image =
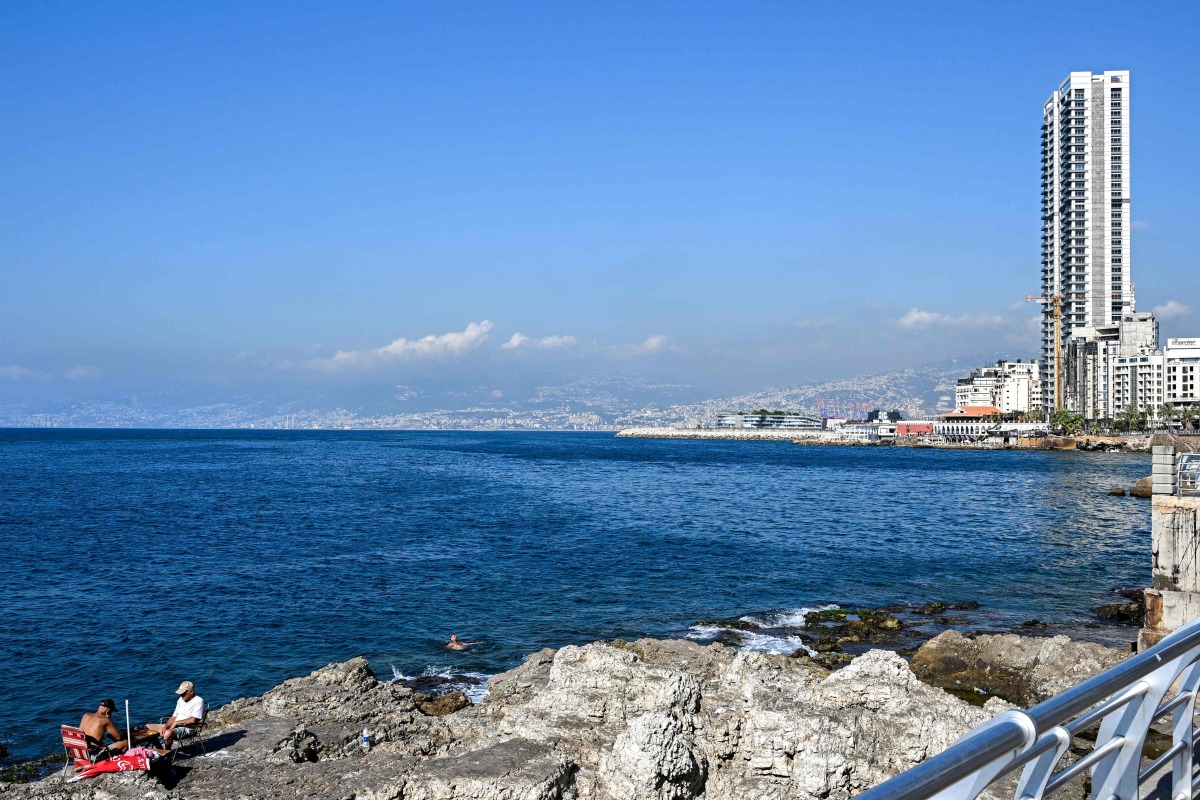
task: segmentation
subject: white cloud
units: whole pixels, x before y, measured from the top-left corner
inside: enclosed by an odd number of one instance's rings
[[[103,377],[103,372],[98,368],[83,366],[76,366],[69,369],[64,373],[64,377],[69,380],[78,381],[84,381],[97,380]]]
[[[1164,320],[1176,319],[1188,316],[1191,312],[1191,308],[1175,300],[1170,300],[1166,303],[1152,308],[1152,313],[1158,318]]]
[[[12,380],[36,380],[46,378],[45,374],[30,369],[19,365],[11,364],[4,366],[0,366],[0,378]]]
[[[1131,223],[1131,228],[1134,230],[1144,231],[1149,229],[1149,225],[1145,221],[1139,220],[1132,220]]]
[[[537,339],[533,339],[518,332],[513,335],[509,341],[501,345],[500,349],[517,349],[523,347],[532,347],[544,349],[554,349],[574,346],[578,344],[577,337],[569,335],[553,335]]]
[[[486,340],[493,325],[489,319],[478,323],[470,323],[462,332],[451,332],[439,335],[429,335],[417,340],[400,338],[384,346],[368,350],[339,350],[333,357],[313,359],[309,362],[310,366],[326,370],[333,370],[345,367],[362,367],[399,360],[458,357],[476,348]]]
[[[538,340],[537,346],[544,348],[558,348],[574,346],[578,344],[578,340],[575,336],[569,335],[551,335]]]
[[[951,327],[970,328],[993,327],[1004,324],[1004,318],[998,315],[966,313],[956,316],[913,308],[894,322],[897,326],[909,330],[923,330],[938,327]]]
[[[633,356],[651,355],[666,352],[675,352],[680,349],[667,335],[655,334],[646,338],[642,343],[627,345],[620,349],[623,354]]]

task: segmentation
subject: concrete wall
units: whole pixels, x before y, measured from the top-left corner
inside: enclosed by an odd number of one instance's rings
[[[1177,458],[1180,453],[1200,452],[1200,437],[1189,436],[1155,435],[1151,443],[1153,469],[1152,526],[1152,587],[1146,591],[1146,627],[1139,633],[1138,650],[1144,649],[1185,623],[1200,616],[1200,496],[1180,496],[1176,494],[1175,473]]]

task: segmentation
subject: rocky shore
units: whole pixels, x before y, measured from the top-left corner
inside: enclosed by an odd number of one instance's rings
[[[1149,436],[1095,437],[1077,437],[1051,436],[1040,439],[1022,440],[1020,444],[999,445],[986,443],[959,442],[955,443],[932,443],[921,441],[852,441],[828,431],[807,430],[634,427],[616,432],[616,438],[638,438],[731,441],[775,441],[802,444],[841,446],[901,446],[979,450],[1015,449],[1050,450],[1078,450],[1086,452],[1149,452]]]
[[[1066,639],[995,635],[967,636],[948,630],[917,650],[911,666],[893,651],[869,650],[835,672],[808,658],[745,652],[717,643],[706,646],[683,640],[619,641],[535,652],[519,667],[490,679],[488,696],[477,706],[455,697],[425,698],[404,685],[379,680],[363,658],[328,666],[280,685],[260,697],[235,701],[211,713],[208,754],[179,760],[174,774],[161,781],[144,773],[107,775],[72,785],[63,770],[31,784],[0,784],[0,798],[105,798],[317,798],[367,800],[539,800],[743,798],[848,798],[946,748],[965,732],[1015,703],[1037,702],[1120,661],[1127,652]],[[939,687],[994,695],[981,707]],[[841,634],[856,635],[849,619],[828,619]],[[372,747],[365,753],[359,744],[364,727],[371,732]],[[874,626],[886,630],[892,625],[882,611]]]
[[[813,443],[825,443],[817,431],[765,429],[721,429],[637,427],[621,430],[616,434],[616,438],[643,438],[707,440],[756,441],[775,441],[787,443],[800,440]]]

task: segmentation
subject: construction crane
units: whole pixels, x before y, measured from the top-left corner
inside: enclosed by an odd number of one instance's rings
[[[1054,410],[1058,411],[1064,407],[1063,396],[1063,379],[1061,322],[1063,301],[1084,296],[1080,294],[1065,294],[1063,295],[1043,296],[1027,295],[1027,302],[1036,302],[1051,307],[1054,323],[1054,336],[1055,348],[1054,352],[1055,364]]]

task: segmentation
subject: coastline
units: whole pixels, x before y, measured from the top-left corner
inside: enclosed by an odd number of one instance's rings
[[[821,638],[864,645],[856,656],[832,670],[809,652],[769,653],[678,639],[610,640],[536,651],[511,670],[492,676],[487,697],[474,705],[455,691],[428,695],[400,681],[380,679],[361,656],[287,680],[259,696],[233,700],[210,713],[204,754],[190,752],[152,772],[127,772],[72,784],[59,755],[40,760],[42,778],[26,784],[0,784],[0,794],[11,798],[141,800],[225,797],[385,798],[502,800],[516,796],[552,800],[585,800],[616,796],[655,800],[664,781],[674,781],[671,797],[683,800],[783,795],[818,800],[831,785],[849,797],[924,759],[926,746],[937,752],[988,719],[1014,707],[1031,705],[1122,661],[1128,652],[1067,638],[945,630],[904,657],[886,643],[904,625],[884,609],[827,609],[807,614],[804,627]],[[906,609],[909,616],[971,611],[974,606],[931,603]],[[797,748],[781,757],[777,743],[781,736]]]
[[[1000,445],[987,443],[955,442],[932,442],[917,440],[849,441],[827,431],[760,429],[750,430],[738,429],[635,427],[620,430],[615,434],[616,438],[662,439],[720,441],[768,441],[807,445],[856,447],[909,447],[916,448],[990,451],[999,450],[1018,450],[1107,452],[1110,447],[1124,452],[1137,453],[1149,452],[1150,434],[1121,437],[1103,436],[1053,436],[1042,439],[1024,439],[1015,444]]]

